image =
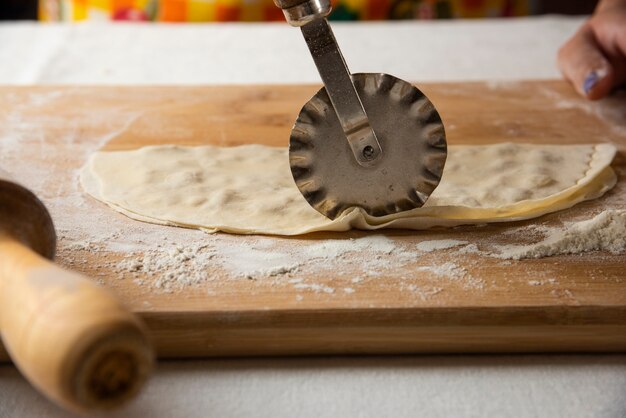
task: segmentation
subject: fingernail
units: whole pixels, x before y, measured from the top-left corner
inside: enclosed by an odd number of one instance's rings
[[[584,94],[588,96],[591,91],[597,84],[602,79],[607,76],[608,72],[606,68],[601,68],[590,71],[583,82],[583,88]]]
[[[585,95],[589,95],[590,92],[595,86],[600,79],[599,74],[595,71],[593,71],[588,74],[584,80],[583,85],[583,90],[585,94]]]

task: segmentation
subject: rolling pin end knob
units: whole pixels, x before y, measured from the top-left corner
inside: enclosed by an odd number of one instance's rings
[[[95,338],[84,350],[85,352],[74,373],[69,374],[74,377],[74,381],[69,382],[69,387],[73,392],[70,396],[73,400],[72,404],[82,410],[103,409],[109,409],[117,407],[133,398],[139,391],[147,379],[153,366],[154,355],[145,335],[140,328],[125,325],[127,329],[113,333],[114,337]]]

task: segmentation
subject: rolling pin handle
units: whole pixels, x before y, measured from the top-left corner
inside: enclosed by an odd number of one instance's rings
[[[0,233],[0,328],[4,344],[13,361],[30,382],[49,398],[70,409],[80,412],[98,409],[110,409],[133,397],[143,385],[153,365],[153,353],[142,324],[104,289],[85,277],[62,269],[5,233]]]

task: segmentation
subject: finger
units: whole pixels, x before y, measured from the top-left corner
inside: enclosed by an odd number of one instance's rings
[[[610,11],[594,17],[590,21],[590,25],[594,33],[596,41],[611,64],[613,71],[613,87],[626,83],[626,4],[624,10],[619,13],[611,13]]]
[[[569,80],[580,94],[592,100],[597,100],[607,95],[611,90],[614,84],[614,73],[612,65],[603,53],[595,38],[593,30],[588,23],[583,25],[575,35],[559,50],[558,57],[558,61],[559,67],[565,78]]]

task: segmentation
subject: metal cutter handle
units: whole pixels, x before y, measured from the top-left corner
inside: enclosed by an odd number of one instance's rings
[[[382,149],[372,128],[360,98],[353,83],[351,76],[326,17],[331,11],[330,0],[274,0],[275,4],[282,9],[288,23],[293,26],[300,27],[314,61],[356,161],[362,166],[374,166],[382,154]]]

